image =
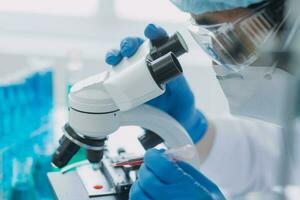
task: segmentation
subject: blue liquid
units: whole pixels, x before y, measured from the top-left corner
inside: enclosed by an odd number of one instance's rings
[[[47,173],[51,171],[52,169],[51,162],[52,156],[48,156],[44,155],[46,156],[39,156],[39,158],[38,158],[34,172],[34,181],[36,185],[36,189],[39,195],[39,199],[54,199],[53,192],[51,188],[51,186],[47,176]]]
[[[25,183],[17,183],[13,188],[11,196],[11,200],[36,200],[36,194],[33,186],[29,184]]]
[[[3,169],[2,167],[3,173],[3,180],[2,184],[3,194],[2,194],[5,200],[9,198],[12,187],[12,178],[13,174],[12,167],[12,153],[8,151],[5,151],[3,155]]]
[[[53,75],[52,71],[41,71],[24,78],[25,83],[13,83],[5,87],[0,85],[0,115],[0,151],[5,148],[9,149],[0,155],[0,200],[21,200],[54,199],[47,175],[47,172],[51,171],[51,154],[48,152],[35,152],[33,147],[37,144],[43,147],[49,143],[53,132],[51,128],[46,132],[32,138],[32,134],[41,127],[52,122],[49,116],[53,108]],[[16,172],[12,161],[16,159],[21,161],[28,157],[33,158],[33,169],[29,171],[22,171],[22,167]],[[28,172],[28,180],[23,181],[22,174],[27,175]],[[18,173],[22,179],[12,177],[18,177]]]

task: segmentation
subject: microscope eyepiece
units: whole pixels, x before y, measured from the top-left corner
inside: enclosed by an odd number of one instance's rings
[[[148,62],[148,68],[152,76],[156,83],[160,86],[166,83],[172,79],[176,77],[182,73],[182,68],[179,62],[176,57],[174,53],[169,52],[169,53],[151,62]]]
[[[188,47],[182,36],[181,36],[179,32],[176,32],[175,34],[171,36],[166,40],[165,39],[158,41],[152,41],[153,47],[150,51],[150,55],[153,60],[155,60],[160,57],[170,52],[172,52],[177,57],[178,57],[187,52],[188,52]]]

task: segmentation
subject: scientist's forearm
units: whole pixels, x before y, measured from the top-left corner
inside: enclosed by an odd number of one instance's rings
[[[215,135],[215,131],[214,127],[213,122],[209,120],[208,124],[208,128],[207,131],[204,136],[196,145],[197,151],[198,151],[201,162],[202,164],[205,161],[209,154],[214,142]]]

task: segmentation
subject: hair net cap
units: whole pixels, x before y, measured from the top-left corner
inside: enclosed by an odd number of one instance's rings
[[[177,6],[181,11],[196,14],[201,14],[206,12],[210,12],[224,10],[231,9],[239,7],[246,7],[252,4],[261,2],[264,0],[170,0],[173,4]]]

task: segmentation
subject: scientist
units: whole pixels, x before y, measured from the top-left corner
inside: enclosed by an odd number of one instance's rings
[[[285,98],[284,93],[287,82],[292,76],[284,70],[284,67],[276,65],[275,61],[258,56],[258,49],[272,41],[283,32],[285,20],[284,13],[284,0],[272,0],[266,1],[252,0],[170,0],[182,11],[191,13],[192,19],[188,30],[202,49],[210,55],[214,62],[214,71],[227,99],[232,113],[262,120],[246,120],[228,117],[212,119],[208,120],[195,106],[194,96],[183,75],[167,85],[165,94],[147,103],[170,114],[188,131],[198,150],[202,161],[201,169],[196,169],[184,162],[173,162],[166,158],[162,150],[153,149],[146,152],[144,162],[139,171],[139,180],[131,187],[130,200],[163,200],[180,199],[184,200],[201,199],[226,199],[218,187],[236,197],[251,191],[262,191],[272,189],[278,182],[277,176],[282,148],[282,133],[280,127],[283,107]],[[107,53],[106,62],[115,67],[125,57],[132,57],[144,40],[138,37],[127,37],[120,43],[120,50],[113,50]],[[168,37],[165,30],[155,25],[151,24],[145,28],[145,37],[151,40],[159,40]]]

